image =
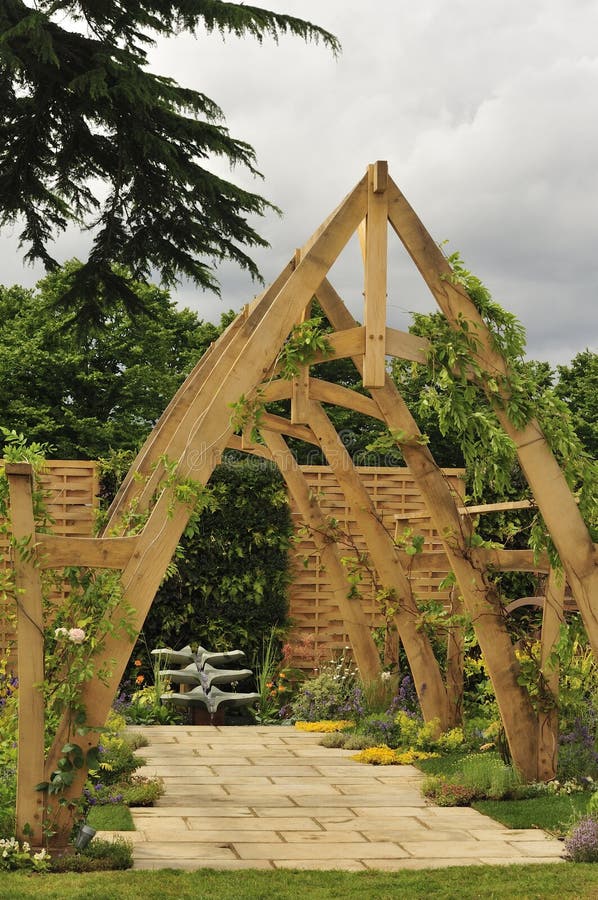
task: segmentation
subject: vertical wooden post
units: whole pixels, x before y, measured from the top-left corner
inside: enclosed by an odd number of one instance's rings
[[[42,595],[39,571],[35,563],[35,550],[33,544],[35,527],[32,502],[32,466],[28,463],[6,463],[5,470],[8,478],[13,538],[17,541],[14,557],[14,563],[17,609],[18,656],[18,707],[19,711],[16,819],[16,834],[18,839],[29,841],[32,845],[41,846],[44,811],[44,794],[35,790],[35,786],[44,780],[44,702],[40,687],[44,679],[44,649]]]
[[[299,368],[299,374],[292,379],[291,408],[291,424],[307,424],[309,416],[309,376],[310,369],[309,365],[301,365]],[[311,300],[301,315],[300,322],[304,322],[311,317]],[[297,265],[300,261],[300,252],[299,249],[296,253]]]
[[[541,671],[547,687],[554,699],[554,706],[546,710],[539,710],[538,717],[538,781],[548,781],[555,777],[558,763],[558,715],[559,669],[558,663],[550,659],[559,636],[560,627],[564,620],[565,572],[558,573],[551,568],[548,579],[543,611],[541,642]]]
[[[464,662],[464,636],[463,627],[459,625],[449,628],[447,640],[447,669],[446,676],[449,711],[449,720],[451,727],[455,727],[463,722]],[[457,587],[453,586],[450,597],[450,603],[451,615],[461,615],[463,611],[463,602]]]
[[[386,302],[387,286],[388,200],[387,188],[388,168],[387,163],[379,161],[368,167],[368,198],[365,243],[365,305],[364,309],[365,329],[365,350],[363,368],[363,383],[366,388],[383,387],[385,379]]]

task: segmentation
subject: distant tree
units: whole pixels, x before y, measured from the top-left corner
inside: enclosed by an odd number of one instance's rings
[[[192,310],[178,310],[165,291],[151,285],[131,284],[146,312],[132,318],[121,301],[114,301],[103,328],[90,330],[81,336],[70,314],[55,310],[54,299],[81,265],[72,262],[40,281],[35,291],[20,287],[0,288],[0,411],[0,425],[24,433],[29,440],[47,441],[57,448],[54,454],[60,458],[99,458],[114,450],[133,450],[143,441],[190,369],[220,332],[220,327],[200,321]],[[225,325],[233,313],[222,318]]]
[[[555,389],[557,395],[566,402],[571,412],[575,429],[586,449],[594,458],[598,458],[598,354],[587,349],[575,355],[569,366],[557,365],[558,379]]]
[[[321,41],[336,52],[339,46],[335,36],[303,20],[248,5],[218,0],[65,0],[2,0],[0,7],[0,225],[24,225],[20,238],[28,261],[40,260],[49,271],[59,266],[48,245],[70,222],[92,230],[93,242],[86,264],[71,272],[62,297],[64,303],[84,299],[78,310],[82,319],[100,321],[117,297],[134,311],[142,300],[123,271],[113,269],[114,262],[124,266],[134,280],[145,280],[156,270],[166,287],[185,276],[204,289],[218,290],[212,263],[229,258],[257,277],[257,268],[242,247],[262,246],[266,243],[249,224],[246,217],[273,208],[265,199],[209,172],[209,160],[219,156],[256,174],[254,149],[231,136],[223,123],[220,107],[202,93],[178,85],[173,79],[149,72],[147,52],[157,39],[204,27],[205,31],[261,39],[289,33],[306,40]]]

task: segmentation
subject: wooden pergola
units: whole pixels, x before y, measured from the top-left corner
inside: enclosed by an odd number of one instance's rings
[[[20,740],[17,814],[19,834],[29,822],[38,843],[47,796],[33,790],[55,770],[71,726],[65,714],[46,759],[43,748],[44,709],[36,684],[44,678],[40,568],[68,566],[103,567],[121,570],[125,598],[135,611],[134,629],[139,632],[192,510],[176,500],[166,479],[165,458],[176,461],[178,475],[206,484],[227,445],[266,457],[277,463],[304,519],[316,536],[362,677],[373,678],[379,671],[379,656],[358,599],[349,599],[348,583],[339,548],[325,537],[326,520],[285,440],[286,434],[320,446],[362,531],[379,580],[396,598],[395,622],[409,660],[425,720],[437,719],[444,730],[456,721],[456,699],[453,675],[461,650],[455,646],[446,683],[425,632],[418,628],[418,610],[407,571],[413,559],[400,550],[374,513],[372,503],[322,404],[339,404],[379,419],[401,437],[398,443],[431,516],[458,584],[458,601],[471,618],[490,674],[514,762],[528,780],[553,777],[556,754],[555,713],[537,714],[524,687],[518,681],[519,667],[499,597],[487,573],[491,569],[547,572],[549,587],[544,612],[543,663],[547,680],[556,694],[559,674],[547,666],[561,619],[565,580],[581,614],[594,652],[598,651],[596,551],[568,485],[536,421],[518,429],[510,422],[498,395],[495,410],[502,427],[515,444],[523,472],[561,558],[565,576],[560,582],[546,560],[534,560],[531,551],[471,549],[472,524],[420,436],[420,430],[386,369],[387,355],[425,364],[428,341],[386,326],[388,225],[406,249],[450,324],[467,322],[479,339],[478,363],[483,370],[507,376],[506,362],[493,348],[485,323],[462,287],[451,279],[450,265],[388,173],[386,162],[376,162],[330,216],[294,255],[271,286],[244,309],[206,353],[170,402],[121,485],[102,535],[87,539],[34,534],[33,552],[15,560],[17,587],[22,591],[19,615]],[[329,337],[332,353],[312,360],[311,364],[350,357],[362,376],[367,396],[312,377],[307,364],[291,382],[277,376],[277,355],[296,324],[302,321],[315,297],[335,331]],[[89,726],[102,727],[131,654],[132,640],[109,636],[97,664],[112,671],[106,684],[94,679],[83,686],[81,698]],[[364,324],[355,320],[326,276],[353,233],[358,232],[364,263]],[[252,397],[260,389],[264,400],[291,399],[290,419],[265,413],[258,422],[263,443],[253,444],[247,434],[235,437],[230,408],[241,396]],[[28,466],[8,464],[14,534],[18,539],[34,533]],[[127,536],[124,517],[132,502],[149,513],[142,532]],[[58,843],[70,830],[69,813],[55,807]],[[84,751],[99,741],[94,731],[77,740]],[[69,793],[79,794],[86,772],[81,770]]]

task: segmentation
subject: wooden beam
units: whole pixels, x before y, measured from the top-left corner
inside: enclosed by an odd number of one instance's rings
[[[460,515],[473,515],[523,509],[537,508],[535,502],[528,500],[519,500],[521,501],[497,502],[499,503],[484,504],[472,506],[459,506],[458,511]]]
[[[452,570],[456,576],[466,609],[470,615],[486,660],[515,764],[526,779],[533,780],[537,777],[537,719],[527,692],[518,682],[520,669],[503,616],[500,599],[486,575],[485,567],[469,545],[470,532],[468,520],[458,515],[457,505],[443,474],[426,445],[411,441],[401,445],[401,449],[430,513],[434,525],[441,538]],[[372,389],[372,397],[378,404],[389,429],[418,436],[419,429],[404,401],[391,379],[387,377],[384,388]],[[325,279],[316,294],[328,319],[336,330],[351,328],[355,321],[330,283]],[[354,363],[360,371],[361,359],[354,357]]]
[[[386,330],[386,353],[391,356],[412,361],[423,364],[427,361],[430,345],[428,340],[396,329],[387,327]]]
[[[298,376],[293,378],[291,386],[291,422],[293,425],[306,424],[308,416],[309,402],[309,387],[310,383],[309,370],[309,366],[301,366],[300,371]]]
[[[548,573],[550,569],[550,562],[546,552],[536,556],[533,550],[511,550],[484,548],[475,548],[472,554],[474,560],[480,568],[491,568],[498,571],[516,571],[538,573]]]
[[[507,397],[504,389],[497,396],[488,396],[502,427],[515,444],[521,467],[559,554],[571,589],[583,619],[594,654],[598,658],[598,566],[592,538],[575,502],[573,495],[537,421],[532,419],[522,428],[514,427],[505,410]],[[460,329],[464,320],[478,341],[477,357],[482,369],[497,376],[497,383],[508,380],[509,372],[505,360],[495,349],[485,323],[462,286],[454,282],[450,265],[394,182],[389,178],[389,221],[412,258],[446,317],[453,326]]]
[[[378,406],[371,398],[356,391],[313,377],[310,381],[310,392],[311,398],[325,403],[337,405],[350,409],[379,420],[382,419]]]
[[[365,327],[357,325],[350,329],[335,332],[325,335],[330,345],[330,352],[315,354],[311,364],[315,365],[321,363],[343,358],[349,358],[354,356],[363,354],[365,351]]]
[[[551,569],[548,579],[542,624],[540,670],[544,678],[545,688],[550,692],[555,704],[547,708],[542,704],[539,712],[538,765],[538,779],[544,781],[549,781],[556,777],[558,758],[558,727],[559,669],[558,660],[552,657],[560,635],[560,628],[564,621],[565,579],[563,574]]]
[[[40,569],[79,566],[95,568],[123,569],[128,563],[138,543],[138,535],[121,538],[84,538],[53,535],[36,532],[35,537]]]
[[[298,375],[292,379],[291,404],[291,423],[294,425],[303,424],[307,424],[309,412],[309,397],[310,365],[300,365]],[[300,319],[300,324],[310,318],[311,312],[311,298],[308,304],[302,313]],[[301,258],[300,251],[297,251],[296,263],[299,263]]]
[[[16,589],[18,674],[19,683],[18,702],[18,744],[16,822],[16,835],[19,840],[25,840],[36,847],[43,844],[44,793],[35,790],[36,785],[44,781],[44,737],[45,705],[41,687],[44,680],[44,630],[41,582],[35,554],[34,531],[35,527],[32,500],[32,466],[28,463],[5,463],[5,469],[9,486],[12,535],[16,543],[14,555],[14,576]]]
[[[271,460],[271,455],[267,448],[259,444],[252,443],[243,445],[240,437],[236,435],[231,435],[228,440],[227,447],[238,451],[257,456],[266,459]]]
[[[342,490],[351,513],[365,539],[368,550],[383,587],[394,592],[392,604],[396,611],[394,618],[407,655],[425,720],[439,719],[442,731],[448,726],[448,700],[438,664],[425,631],[418,627],[419,615],[409,580],[404,572],[392,538],[379,519],[370,497],[342,442],[320,404],[312,400],[310,415],[311,427]]]
[[[308,426],[300,425],[294,425],[288,420],[283,417],[268,413],[264,413],[261,417],[261,427],[266,428],[270,431],[281,434],[284,434],[312,444],[318,444],[311,430]]]
[[[364,612],[358,597],[350,598],[350,587],[345,570],[341,562],[339,549],[327,536],[329,532],[328,524],[316,500],[310,490],[304,475],[282,437],[266,430],[261,430],[264,440],[285,480],[290,494],[294,499],[303,521],[308,529],[327,573],[332,592],[332,597],[337,604],[353,650],[356,664],[363,680],[367,682],[379,676],[381,670],[380,659]]]
[[[388,195],[385,187],[387,179],[387,162],[378,162],[368,168],[368,201],[366,225],[365,284],[365,305],[364,309],[366,337],[363,371],[363,383],[366,388],[380,387],[384,384],[386,373],[386,315],[388,216]]]

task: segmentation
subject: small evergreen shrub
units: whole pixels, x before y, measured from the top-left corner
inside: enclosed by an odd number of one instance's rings
[[[344,749],[349,750],[364,750],[375,745],[372,740],[372,739],[367,736],[356,733],[350,733],[345,736]]]
[[[340,732],[326,733],[319,742],[320,745],[327,748],[341,748],[345,747],[345,741],[349,738],[344,733]]]

